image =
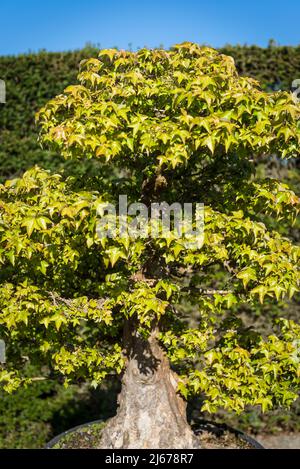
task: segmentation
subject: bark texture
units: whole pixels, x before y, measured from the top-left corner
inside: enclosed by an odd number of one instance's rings
[[[168,360],[156,339],[157,333],[154,329],[148,340],[139,337],[133,325],[128,323],[125,333],[125,343],[128,344],[127,351],[128,360],[127,367],[122,382],[122,389],[118,399],[119,408],[116,416],[111,419],[104,429],[99,447],[117,449],[123,448],[136,449],[148,448],[165,449],[171,448],[186,449],[199,447],[199,443],[187,422],[186,415],[186,402],[176,393],[178,380],[176,375],[170,368]]]

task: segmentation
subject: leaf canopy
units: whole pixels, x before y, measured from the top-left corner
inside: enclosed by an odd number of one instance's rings
[[[299,266],[300,248],[274,228],[274,221],[291,224],[299,212],[299,197],[284,184],[271,178],[255,178],[255,161],[272,153],[289,158],[299,155],[300,107],[288,92],[264,93],[255,80],[238,76],[232,59],[212,49],[185,42],[168,51],[143,49],[135,53],[113,49],[101,51],[98,58],[86,60],[81,65],[78,85],[71,86],[41,109],[37,117],[41,127],[40,141],[52,146],[67,158],[95,158],[103,162],[103,172],[90,179],[66,177],[34,167],[19,178],[8,181],[0,187],[0,248],[1,276],[0,299],[0,332],[10,343],[10,361],[0,374],[0,380],[9,392],[25,381],[22,372],[24,346],[32,360],[43,360],[67,379],[88,379],[95,386],[110,373],[120,373],[126,364],[122,348],[122,332],[124,321],[134,317],[140,333],[146,336],[154,322],[160,322],[160,341],[181,377],[179,391],[184,395],[204,393],[206,397],[204,408],[212,412],[221,407],[240,411],[248,404],[261,405],[263,411],[275,405],[289,405],[297,396],[300,374],[300,327],[292,321],[281,319],[274,325],[274,333],[268,336],[245,325],[236,312],[239,305],[276,300],[299,291]],[[203,247],[195,249],[169,233],[146,239],[121,235],[111,238],[100,238],[97,234],[98,207],[105,203],[117,204],[119,194],[127,194],[128,202],[203,202],[205,206],[205,231]],[[197,312],[192,326],[181,313],[182,303],[189,303]]]

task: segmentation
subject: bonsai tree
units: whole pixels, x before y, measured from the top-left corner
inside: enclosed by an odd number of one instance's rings
[[[103,431],[98,447],[121,448],[189,448],[199,445],[186,419],[186,400],[193,395],[203,395],[203,409],[213,413],[220,407],[241,412],[247,404],[260,405],[263,410],[291,404],[298,396],[300,369],[300,326],[286,318],[275,321],[273,333],[266,336],[263,330],[256,330],[237,313],[237,306],[293,295],[299,288],[299,246],[294,245],[275,228],[280,223],[291,223],[299,211],[299,199],[287,186],[275,180],[254,178],[256,161],[271,154],[289,158],[299,155],[300,131],[300,107],[289,92],[264,93],[254,79],[239,76],[232,58],[193,43],[182,43],[168,51],[143,49],[137,52],[102,50],[98,58],[82,61],[77,85],[68,87],[39,112],[37,119],[41,127],[40,142],[55,148],[67,159],[98,159],[103,170],[92,177],[66,177],[35,167],[17,179],[7,181],[1,188],[1,245],[0,334],[7,344],[7,364],[2,366],[0,381],[8,392],[34,379],[26,377],[26,361],[45,363],[67,383],[87,379],[94,387],[111,374],[118,374],[123,378],[118,410]],[[152,204],[204,203],[204,242],[200,230],[192,235],[202,242],[191,242],[184,224],[180,237],[173,216],[169,230],[159,229],[153,237],[138,230],[144,219],[129,213],[126,218],[134,229],[123,232],[118,224],[114,235],[103,236],[98,224],[111,226],[105,207],[118,206],[120,195],[126,195],[128,204],[138,203],[150,210]],[[191,319],[187,313],[191,306],[195,312]],[[194,213],[191,226],[196,227],[197,217]]]

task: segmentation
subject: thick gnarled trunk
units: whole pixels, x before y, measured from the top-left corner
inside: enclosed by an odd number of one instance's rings
[[[176,375],[170,368],[168,360],[156,339],[156,330],[152,332],[148,340],[139,337],[133,325],[128,322],[125,333],[125,339],[127,346],[128,363],[122,382],[122,389],[118,399],[119,406],[117,415],[110,420],[104,429],[99,447],[116,449],[123,448],[176,448],[181,449],[196,448],[199,444],[186,420],[186,405],[183,399],[176,393],[178,381]]]

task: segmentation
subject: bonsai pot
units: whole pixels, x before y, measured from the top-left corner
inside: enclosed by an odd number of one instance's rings
[[[198,420],[191,426],[194,432],[199,438],[202,449],[264,449],[264,447],[257,441],[243,432],[226,425],[227,424],[219,424],[203,420]],[[98,420],[77,426],[58,435],[46,444],[45,449],[79,449],[83,448],[90,449],[96,448],[97,442],[99,442],[101,430],[105,425],[105,420]]]

